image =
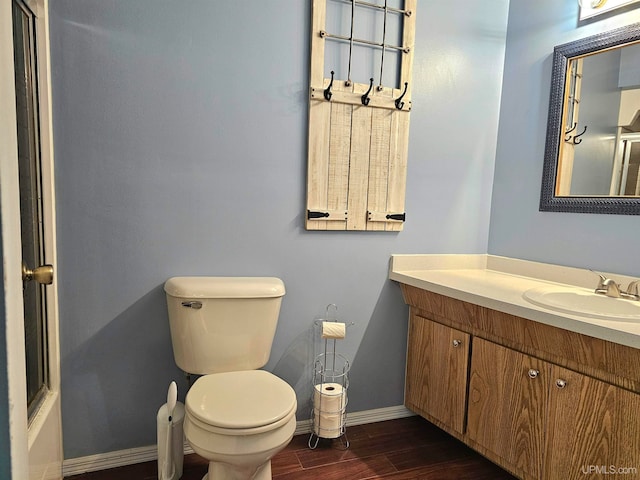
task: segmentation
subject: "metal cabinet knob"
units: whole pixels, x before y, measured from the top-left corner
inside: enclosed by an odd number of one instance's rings
[[[454,339],[452,343],[453,347],[459,347],[462,343],[462,341],[460,340]]]
[[[529,369],[528,374],[528,376],[532,379],[533,379],[537,378],[540,372],[538,370],[534,369]]]
[[[555,383],[557,388],[562,389],[566,387],[567,383],[566,381],[561,379],[557,379]]]

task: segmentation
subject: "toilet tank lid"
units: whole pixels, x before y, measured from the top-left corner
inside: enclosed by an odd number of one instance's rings
[[[282,280],[275,277],[229,277],[186,276],[182,277],[172,277],[165,282],[164,289],[167,294],[175,297],[198,298],[257,298],[280,297],[285,294],[285,288]]]

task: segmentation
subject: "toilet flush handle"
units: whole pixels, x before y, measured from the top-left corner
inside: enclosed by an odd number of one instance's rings
[[[202,307],[202,303],[198,301],[184,301],[183,303],[182,301],[182,306],[195,309],[201,309]]]

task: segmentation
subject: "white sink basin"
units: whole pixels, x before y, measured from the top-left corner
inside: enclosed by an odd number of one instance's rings
[[[575,315],[608,320],[623,321],[640,321],[640,301],[636,301],[619,298],[612,298],[601,294],[597,294],[592,290],[576,287],[557,287],[539,287],[528,290],[523,293],[523,298],[533,304],[557,311]]]

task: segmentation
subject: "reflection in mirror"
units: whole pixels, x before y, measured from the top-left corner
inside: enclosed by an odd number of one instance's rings
[[[639,73],[640,45],[636,44],[569,60],[567,76],[568,86],[564,126],[565,135],[561,143],[556,188],[556,196],[596,196],[617,195],[638,196],[638,145],[634,146],[638,141],[638,110],[640,106],[640,77]]]
[[[554,53],[550,103],[540,210],[597,213],[640,214],[640,42],[640,23],[556,47]]]

